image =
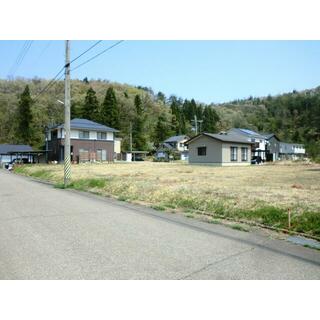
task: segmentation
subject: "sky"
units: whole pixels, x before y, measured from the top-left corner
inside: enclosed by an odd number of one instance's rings
[[[320,41],[167,41],[158,41],[125,41],[83,66],[71,73],[71,78],[76,79],[103,79],[138,86],[151,87],[155,92],[162,91],[167,97],[172,94],[189,99],[193,98],[197,101],[207,103],[220,103],[252,96],[256,97],[279,94],[292,91],[313,88],[320,85]],[[31,78],[36,77],[52,79],[64,65],[65,46],[64,41],[33,41],[31,46],[24,59],[13,75],[19,77]],[[24,41],[0,41],[0,79],[7,79],[12,68],[24,44]],[[118,41],[103,41],[73,63],[74,67],[110,46]],[[97,41],[71,41],[71,59],[75,58]]]

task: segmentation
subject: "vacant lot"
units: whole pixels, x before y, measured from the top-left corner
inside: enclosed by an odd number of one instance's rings
[[[232,217],[254,221],[268,225],[284,228],[288,227],[288,219],[287,210],[290,209],[292,214],[292,229],[301,232],[306,232],[313,235],[320,236],[320,165],[285,164],[243,167],[226,167],[192,166],[185,164],[175,164],[143,162],[143,163],[88,164],[76,165],[72,167],[73,180],[70,187],[82,190],[87,190],[108,196],[112,196],[121,200],[145,204],[161,210],[190,212],[188,214],[198,214],[202,212],[214,216]],[[34,165],[20,167],[15,170],[20,173],[55,182],[60,187],[63,180],[63,165]]]

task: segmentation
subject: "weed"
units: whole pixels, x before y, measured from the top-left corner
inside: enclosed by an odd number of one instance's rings
[[[241,231],[245,232],[249,232],[249,229],[246,228],[241,225],[237,224],[233,224],[235,225],[230,225],[230,226],[232,229]]]
[[[303,245],[304,247],[316,250],[319,250],[320,252],[320,248],[318,247],[313,246],[308,244]]]
[[[220,224],[222,223],[218,220],[212,219],[207,221],[210,223],[213,224]]]
[[[163,211],[166,209],[164,206],[160,205],[153,205],[150,207],[156,210]]]

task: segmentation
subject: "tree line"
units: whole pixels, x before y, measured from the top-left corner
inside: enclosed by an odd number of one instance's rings
[[[119,130],[118,136],[122,138],[123,151],[130,150],[130,133],[132,133],[133,150],[155,150],[160,143],[172,135],[195,135],[195,116],[198,121],[198,132],[216,132],[234,127],[250,129],[266,133],[275,133],[282,141],[306,144],[308,155],[314,158],[320,158],[320,87],[300,92],[296,91],[276,96],[255,97],[219,104],[206,104],[190,99],[185,99],[175,96],[166,97],[162,92],[154,93],[151,88],[121,84],[104,80],[71,80],[71,109],[72,117],[84,118],[98,122]],[[43,146],[45,138],[45,126],[63,123],[64,114],[63,107],[57,100],[63,100],[64,86],[63,81],[58,82],[38,98],[34,99],[48,83],[48,80],[36,79],[30,79],[0,80],[0,143],[27,143],[39,149]]]
[[[199,123],[198,132],[202,131],[215,132],[218,128],[220,118],[211,105],[196,103],[194,99],[186,100],[172,96],[168,98],[161,92],[154,94],[150,88],[142,87],[134,87],[99,81],[90,81],[86,78],[82,81],[72,81],[71,118],[83,118],[97,122],[119,130],[118,136],[123,138],[123,150],[130,150],[129,137],[132,133],[132,144],[133,150],[155,150],[164,140],[173,135],[195,135],[195,125],[193,121],[196,116]],[[40,148],[44,141],[44,134],[46,126],[63,122],[63,107],[57,103],[58,98],[62,99],[63,93],[62,86],[57,90],[53,90],[42,96],[40,100],[34,100],[31,96],[37,94],[45,84],[40,80],[35,81],[28,81],[20,95],[16,93],[13,95],[5,90],[0,90],[0,108],[8,112],[13,111],[11,118],[7,117],[0,118],[0,142],[29,144]],[[12,100],[17,100],[11,104],[1,103],[7,92]],[[10,83],[2,81],[0,85],[0,89],[4,89],[4,84],[12,89],[14,81]],[[9,120],[15,124],[11,127],[6,126]]]

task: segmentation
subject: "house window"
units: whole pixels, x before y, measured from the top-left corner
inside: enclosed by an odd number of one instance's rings
[[[246,147],[242,147],[241,150],[241,160],[244,161],[248,161],[248,148]]]
[[[89,139],[89,131],[79,131],[79,138],[82,139]]]
[[[237,161],[237,157],[238,149],[237,147],[230,147],[231,153],[231,161]]]
[[[206,156],[206,147],[199,147],[197,148],[198,152],[198,156]]]
[[[100,140],[106,140],[107,138],[107,134],[104,132],[97,132],[97,139]]]
[[[184,147],[184,143],[181,143],[179,144],[181,148]]]

